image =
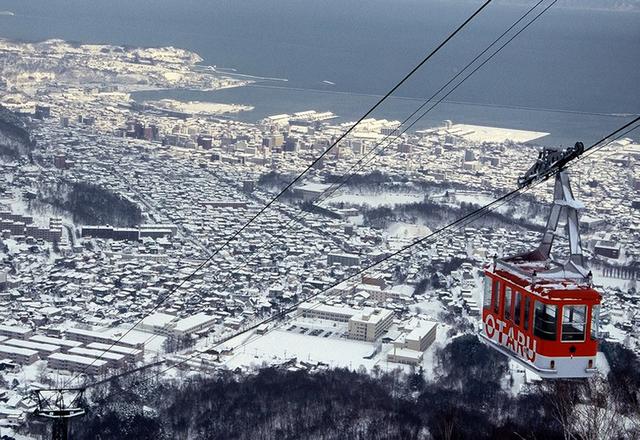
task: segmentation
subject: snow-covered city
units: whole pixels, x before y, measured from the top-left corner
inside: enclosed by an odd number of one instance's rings
[[[81,390],[89,401],[99,402],[107,391],[137,389],[143,380],[176,386],[226,374],[259,376],[264,368],[321,375],[334,369],[386,380],[417,377],[427,385],[453,379],[449,362],[467,350],[497,351],[504,364],[496,379],[502,394],[518,400],[555,378],[605,377],[620,367],[609,352],[640,357],[640,134],[619,130],[604,141],[550,149],[544,142],[547,132],[457,122],[455,114],[430,128],[405,129],[405,121],[371,116],[350,121],[330,108],[292,107],[288,113],[270,115],[253,122],[237,117],[254,106],[174,98],[140,99],[137,92],[184,89],[202,92],[248,87],[261,79],[206,65],[198,53],[174,47],[136,48],[127,45],[70,43],[59,39],[31,43],[0,38],[0,433],[15,439],[47,438],[46,423],[35,421],[32,415],[49,411],[54,390]],[[417,431],[388,438],[465,438]],[[637,433],[640,421],[627,411],[620,429]],[[551,347],[556,331],[563,334],[558,346],[573,340],[569,353]],[[574,294],[550,306],[563,289]],[[419,392],[404,383],[396,392]],[[610,348],[596,351],[595,340]],[[576,370],[580,358],[589,363]]]

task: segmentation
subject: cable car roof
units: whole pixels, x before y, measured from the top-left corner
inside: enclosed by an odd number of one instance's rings
[[[526,291],[546,300],[552,300],[565,302],[600,301],[601,295],[591,286],[586,282],[579,282],[572,278],[562,279],[545,279],[541,277],[537,277],[523,278],[512,272],[497,268],[494,272],[489,269],[489,272],[509,281],[516,285],[521,287]]]

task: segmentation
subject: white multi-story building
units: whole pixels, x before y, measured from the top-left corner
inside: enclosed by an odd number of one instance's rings
[[[358,313],[358,311],[349,307],[343,306],[333,306],[320,303],[315,303],[305,302],[299,306],[298,310],[301,315],[306,318],[327,320],[347,323],[352,317]]]
[[[97,342],[112,343],[112,336],[91,330],[82,329],[76,328],[66,329],[66,335],[69,339],[77,341],[84,343]]]
[[[394,315],[391,310],[376,308],[365,308],[363,311],[351,317],[348,322],[349,336],[352,339],[367,341],[375,341],[392,325]]]
[[[34,350],[26,348],[17,347],[9,345],[2,344],[0,347],[0,358],[6,358],[12,361],[22,365],[29,365],[38,360],[38,352]]]
[[[37,352],[40,358],[45,359],[50,355],[62,351],[60,346],[28,340],[16,339],[10,339],[2,342],[6,345],[33,350]]]
[[[58,338],[42,335],[34,335],[29,338],[29,341],[40,343],[48,344],[60,347],[60,351],[65,352],[71,348],[83,346],[82,342]]]
[[[399,348],[394,346],[391,352],[387,356],[387,360],[390,362],[405,364],[410,365],[417,365],[422,362],[423,358],[423,352],[418,350],[414,350],[406,348]]]
[[[124,366],[125,362],[125,355],[111,351],[91,349],[89,348],[77,347],[69,350],[67,354],[73,355],[77,355],[98,360],[102,360],[107,363],[107,367],[112,368],[119,368]]]
[[[91,375],[98,375],[106,373],[108,365],[108,362],[104,360],[87,357],[75,354],[55,353],[48,358],[48,367],[53,369],[64,370],[72,372],[82,372]]]
[[[116,336],[106,333],[90,330],[73,328],[65,330],[66,335],[69,339],[85,343],[86,344],[94,342],[97,342],[111,345],[115,343],[126,346],[139,349],[144,349],[144,339],[136,338],[132,333],[121,339]]]
[[[170,332],[175,337],[182,337],[205,330],[214,326],[218,318],[215,316],[208,315],[204,313],[199,313],[179,320],[169,325]]]
[[[400,342],[403,348],[418,351],[424,351],[435,341],[437,328],[437,323],[428,321],[420,321],[419,325],[409,332],[403,339],[401,338]]]
[[[33,330],[31,328],[19,326],[12,326],[8,325],[0,324],[0,336],[4,336],[9,338],[24,339],[28,339],[33,334]]]
[[[159,313],[154,313],[144,318],[140,323],[138,327],[141,330],[150,332],[155,334],[164,335],[169,335],[170,331],[170,324],[178,319],[175,315],[163,313],[157,312]]]
[[[87,344],[86,348],[89,349],[101,351],[105,351],[107,350],[114,353],[120,354],[125,356],[125,361],[127,362],[134,363],[143,360],[144,351],[133,348],[116,345],[111,345],[95,342]]]

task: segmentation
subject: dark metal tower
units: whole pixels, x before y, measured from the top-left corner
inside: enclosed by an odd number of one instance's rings
[[[52,440],[68,440],[68,427],[71,419],[84,415],[85,411],[79,405],[83,395],[84,389],[77,388],[69,389],[35,390],[33,394],[37,404],[37,408],[34,413],[37,416],[53,420]]]

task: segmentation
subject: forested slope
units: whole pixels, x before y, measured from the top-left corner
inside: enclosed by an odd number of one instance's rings
[[[590,382],[554,382],[533,386],[525,393],[515,396],[507,391],[510,383],[506,359],[481,344],[473,334],[459,337],[436,354],[437,376],[435,380],[426,382],[418,371],[413,374],[350,371],[342,369],[315,372],[291,371],[285,368],[265,368],[254,374],[223,372],[215,377],[187,379],[176,386],[150,381],[141,386],[138,379],[115,383],[92,398],[87,417],[73,427],[73,438],[130,439],[338,439],[529,439],[638,438],[640,424],[620,422],[638,420],[637,408],[617,404],[630,401],[638,390],[620,389],[613,393],[614,381],[603,379]],[[638,365],[637,357],[618,345],[611,350],[631,368]],[[583,408],[602,410],[594,423]],[[591,437],[596,431],[605,433],[607,437]]]
[[[16,158],[28,155],[31,150],[32,144],[30,138],[29,131],[25,123],[21,118],[2,106],[0,106],[0,155]]]

